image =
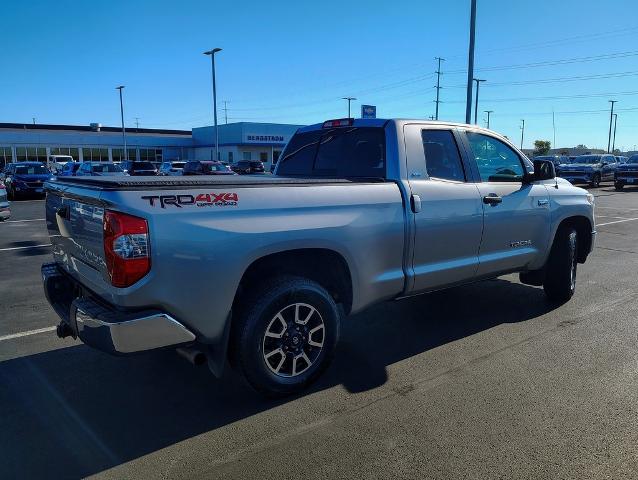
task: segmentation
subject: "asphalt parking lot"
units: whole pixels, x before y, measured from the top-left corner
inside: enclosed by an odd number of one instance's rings
[[[0,228],[0,478],[74,478],[94,475],[103,478],[569,478],[638,478],[638,327],[638,188],[615,192],[611,186],[590,190],[596,195],[598,231],[597,247],[585,265],[579,265],[577,291],[571,302],[557,307],[546,302],[542,289],[523,285],[513,276],[378,306],[347,321],[335,361],[316,386],[301,396],[278,401],[264,401],[228,372],[218,381],[203,367],[193,367],[170,350],[125,358],[110,357],[71,340],[59,340],[55,335],[56,317],[43,296],[39,268],[50,256],[41,200],[16,201],[12,205],[13,217]]]

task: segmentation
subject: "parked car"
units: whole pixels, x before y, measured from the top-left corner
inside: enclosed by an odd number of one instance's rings
[[[553,166],[557,167],[562,164],[565,164],[569,162],[569,158],[567,156],[561,155],[548,155],[546,156],[538,156],[534,157],[534,160],[545,160],[550,161],[555,165]]]
[[[614,174],[617,164],[616,158],[610,154],[588,154],[578,156],[569,164],[560,166],[557,172],[558,175],[574,184],[583,183],[587,183],[593,187],[598,187],[602,181],[614,181]]]
[[[51,174],[43,163],[37,162],[20,162],[7,164],[0,179],[5,185],[9,199],[13,200],[22,195],[31,195],[35,194],[40,195],[44,195],[44,182],[52,178]]]
[[[7,191],[5,185],[0,181],[0,221],[9,219],[11,215],[10,204],[7,197]]]
[[[72,156],[68,155],[50,155],[47,160],[47,165],[49,169],[52,173],[56,174],[62,171],[66,164],[70,162],[77,162]]]
[[[231,169],[235,172],[239,174],[264,173],[264,164],[260,161],[255,161],[241,160],[231,166]]]
[[[76,171],[75,176],[79,177],[84,176],[126,176],[127,174],[117,165],[111,162],[83,162],[78,170]]]
[[[181,175],[235,175],[235,173],[226,165],[220,162],[212,161],[201,161],[190,161],[185,164]]]
[[[182,161],[168,161],[162,163],[158,172],[158,175],[170,176],[181,175],[183,169],[186,162]]]
[[[172,346],[196,364],[205,360],[215,375],[220,375],[227,358],[255,389],[268,395],[287,395],[308,386],[327,366],[337,344],[342,318],[385,300],[394,300],[518,271],[522,283],[543,286],[550,301],[567,302],[575,292],[577,263],[585,262],[594,244],[593,195],[555,176],[553,162],[531,161],[505,137],[476,126],[414,120],[340,119],[298,129],[282,153],[275,175],[247,177],[227,176],[164,179],[159,188],[155,180],[97,178],[89,186],[71,176],[47,185],[46,215],[54,262],[43,265],[42,276],[48,300],[61,318],[58,336],[74,336],[92,347],[118,355]],[[68,292],[82,292],[75,299]]]
[[[627,163],[629,157],[625,156],[615,156],[616,159],[618,164],[619,165]]]
[[[67,162],[64,166],[62,170],[57,173],[58,176],[74,176],[82,164],[82,162]]]
[[[153,176],[157,175],[158,171],[156,167],[151,162],[145,161],[133,161],[129,160],[121,162],[121,166],[122,170],[132,176]]]
[[[625,185],[638,185],[638,155],[632,155],[627,161],[627,162],[620,165],[616,168],[614,182],[615,190],[622,190]]]

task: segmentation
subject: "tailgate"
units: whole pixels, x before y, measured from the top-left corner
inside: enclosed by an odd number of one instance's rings
[[[108,275],[104,260],[103,235],[103,221],[104,209],[100,201],[100,191],[81,187],[64,185],[48,184],[46,204],[46,222],[53,249],[54,260],[65,270],[82,283],[100,287],[107,283]]]

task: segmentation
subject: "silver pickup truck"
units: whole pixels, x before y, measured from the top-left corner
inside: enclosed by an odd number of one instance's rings
[[[374,304],[520,271],[521,282],[544,287],[550,301],[565,302],[574,294],[577,264],[585,261],[594,244],[595,230],[593,196],[555,176],[552,162],[531,162],[503,136],[474,126],[414,120],[365,120],[341,119],[301,128],[288,143],[272,176],[128,177],[60,178],[47,184],[46,217],[55,259],[41,268],[47,300],[62,319],[57,335],[71,336],[110,354],[125,354],[167,347],[175,348],[194,363],[206,361],[213,373],[219,376],[227,360],[257,390],[268,395],[285,395],[299,390],[315,379],[328,364],[339,337],[340,321]]]

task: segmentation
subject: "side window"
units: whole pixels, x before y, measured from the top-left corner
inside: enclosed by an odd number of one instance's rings
[[[422,138],[425,157],[426,169],[428,176],[433,178],[457,181],[465,181],[465,176],[458,148],[452,132],[448,130],[422,130]]]
[[[477,164],[482,182],[521,182],[524,174],[523,165],[519,156],[513,149],[501,141],[493,137],[473,132],[466,132],[473,155]]]

